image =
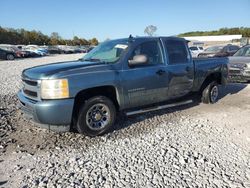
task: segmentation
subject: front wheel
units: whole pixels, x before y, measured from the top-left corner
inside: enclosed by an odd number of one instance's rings
[[[7,54],[6,59],[9,60],[14,60],[15,58],[13,54]]]
[[[115,121],[116,114],[116,110],[114,105],[112,101],[108,98],[104,96],[97,96],[89,99],[85,101],[83,105],[80,108],[80,109],[77,120],[76,127],[79,133],[81,133],[90,136],[97,136],[102,134],[108,131],[113,125]]]
[[[216,103],[214,102],[217,102],[219,95],[219,90],[218,83],[215,81],[214,81],[209,84],[207,86],[202,92],[202,102],[207,104],[211,103],[210,104]]]

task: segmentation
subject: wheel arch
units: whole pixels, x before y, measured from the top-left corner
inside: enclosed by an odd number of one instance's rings
[[[206,77],[202,83],[200,89],[200,93],[205,89],[207,85],[214,81],[215,81],[219,84],[222,84],[222,73],[218,72],[214,72],[216,73],[212,73],[206,76]]]
[[[75,97],[73,111],[73,115],[75,118],[77,114],[78,114],[80,106],[84,103],[84,101],[92,97],[100,95],[103,96],[107,97],[113,102],[115,106],[117,111],[119,111],[120,107],[119,93],[118,92],[116,87],[111,85],[107,85],[103,86],[99,86],[82,90],[77,93]]]

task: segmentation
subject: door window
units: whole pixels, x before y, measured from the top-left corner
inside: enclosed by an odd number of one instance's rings
[[[151,65],[158,64],[162,64],[163,62],[160,47],[158,42],[156,41],[148,41],[150,42],[145,42],[136,47],[132,54],[130,59],[134,59],[132,58],[136,55],[146,55],[148,59],[148,64]]]
[[[197,47],[190,47],[190,50],[195,51],[199,50],[198,49]]]
[[[168,54],[169,64],[179,64],[188,63],[188,55],[185,43],[183,42],[185,41],[171,40],[166,40],[164,43]]]
[[[236,51],[240,48],[239,47],[235,46],[229,46],[229,50],[230,52],[235,51]]]

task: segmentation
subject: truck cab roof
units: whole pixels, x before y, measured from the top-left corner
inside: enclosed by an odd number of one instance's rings
[[[131,37],[129,38],[136,39],[144,40],[151,39],[162,39],[160,38],[169,39],[178,40],[189,41],[185,39],[180,37],[172,36],[137,36],[135,37]]]

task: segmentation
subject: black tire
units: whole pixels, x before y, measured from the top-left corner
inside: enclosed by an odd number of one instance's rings
[[[201,101],[206,104],[212,104],[217,102],[218,100],[219,94],[219,90],[218,83],[216,81],[212,81],[214,82],[209,83],[206,88],[202,91],[202,96]]]
[[[15,58],[16,57],[12,54],[7,54],[6,57],[7,60],[14,60]]]
[[[76,124],[76,129],[77,129],[79,133],[84,134],[90,136],[96,136],[101,135],[108,131],[113,125],[115,121],[116,115],[116,109],[112,101],[108,98],[104,96],[97,96],[90,98],[84,102],[80,108]],[[102,110],[101,108],[102,105]]]

